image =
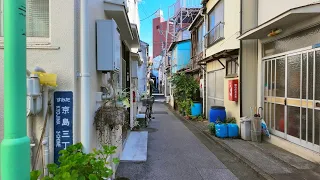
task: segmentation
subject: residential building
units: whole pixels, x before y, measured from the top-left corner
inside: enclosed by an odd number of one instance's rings
[[[146,94],[147,90],[147,69],[148,65],[149,51],[149,44],[145,43],[147,42],[140,41],[140,50],[139,55],[140,53],[141,63],[139,64],[138,71],[138,81],[139,79],[138,86],[138,99],[140,99],[140,97],[142,94]]]
[[[191,45],[191,41],[189,40],[185,40],[181,41],[174,41],[169,47],[168,51],[171,55],[171,69],[170,73],[168,77],[171,78],[171,76],[177,73],[178,72],[184,71],[189,68],[190,63]],[[174,106],[174,94],[172,93],[172,89],[170,87],[170,104],[173,108]]]
[[[320,163],[320,85],[320,80],[318,76],[320,67],[320,25],[320,3],[313,0],[285,0],[281,1],[271,0],[261,0],[257,1],[252,0],[248,1],[243,1],[242,10],[242,33],[239,38],[242,42],[242,47],[243,71],[251,71],[251,75],[243,75],[243,82],[247,86],[251,86],[252,90],[246,91],[242,91],[242,98],[253,98],[256,102],[256,106],[263,106],[263,116],[271,132],[271,137],[267,141],[314,162]],[[243,111],[243,115],[249,115],[248,111]],[[254,83],[247,82],[245,78],[248,77],[248,81],[253,81]]]
[[[69,93],[73,99],[72,113],[70,117],[71,130],[67,144],[82,142],[86,151],[87,152],[100,147],[94,122],[95,113],[98,107],[105,102],[101,97],[102,91],[108,84],[109,75],[100,65],[97,61],[102,60],[110,60],[110,58],[97,53],[107,46],[111,47],[110,43],[115,43],[115,41],[98,41],[100,38],[113,37],[120,42],[114,45],[116,48],[114,53],[119,53],[117,56],[119,70],[115,72],[115,76],[116,88],[123,89],[134,87],[135,82],[132,77],[132,61],[139,61],[140,57],[136,55],[140,46],[139,35],[139,19],[137,6],[138,0],[87,0],[87,6],[80,7],[80,1],[74,0],[32,0],[34,1],[27,1],[27,67],[31,72],[37,66],[41,67],[48,73],[52,73],[57,74],[57,86],[54,90],[50,90],[48,98],[52,100],[52,106],[57,106],[54,102],[53,95],[59,93]],[[3,51],[4,47],[3,42],[3,11],[1,11],[0,25],[1,29],[0,34],[0,103],[0,140],[3,140],[3,100],[4,96],[3,85],[3,76],[4,60]],[[40,144],[39,140],[43,127],[42,128],[45,117],[45,113],[36,116],[32,116],[28,118],[34,124],[29,128],[33,129],[33,133],[29,131],[30,138],[35,145],[33,153]],[[49,154],[49,159],[47,163],[53,163],[55,158],[56,144],[54,140],[56,136],[55,125],[57,122],[54,115],[48,117],[49,136],[48,134]],[[116,156],[119,157],[122,150],[123,139],[121,139],[122,129],[120,128],[117,132],[116,137],[112,137],[112,144],[118,147]],[[115,22],[115,27],[119,30],[119,35],[108,33],[104,29],[112,26],[104,26],[106,22],[110,23]],[[81,24],[84,22],[82,14],[84,9],[87,9],[86,20],[87,24]],[[129,123],[132,128],[133,122],[133,108],[130,108],[131,119]],[[87,86],[84,83],[83,78],[89,78]],[[130,101],[133,102],[133,93],[131,90]],[[83,66],[83,59],[86,61],[88,66]],[[113,89],[114,94],[119,91],[117,89]],[[0,0],[1,7],[3,7],[3,0]],[[52,107],[54,114],[56,109]],[[44,101],[44,106],[48,103]],[[83,72],[84,69],[89,72]],[[87,54],[87,58],[83,57]],[[88,100],[85,104],[85,99]]]
[[[206,83],[205,69],[204,65],[199,65],[199,63],[204,57],[204,36],[206,32],[206,23],[204,22],[205,12],[204,8],[202,8],[194,20],[190,25],[188,29],[190,31],[191,37],[191,52],[190,69],[186,72],[193,75],[195,79],[200,79],[200,95],[203,106],[202,107],[202,112],[205,117],[206,115],[206,99],[205,95],[206,89]]]
[[[176,0],[173,4],[168,7],[168,16],[167,27],[170,26],[165,34],[166,36],[165,43],[164,56],[162,59],[162,64],[164,64],[162,73],[163,85],[166,98],[168,103],[172,96],[171,90],[171,84],[169,80],[172,73],[172,67],[175,72],[176,69],[171,66],[172,62],[171,53],[168,49],[170,45],[176,41],[190,40],[190,33],[188,29],[189,25],[193,22],[198,13],[201,8],[201,0]]]
[[[163,12],[162,10],[158,10],[154,19],[153,20],[152,25],[152,29],[153,35],[152,33],[153,39],[153,57],[156,57],[162,55],[162,53],[165,47],[166,39],[166,31],[169,29],[167,28],[169,25],[172,30],[173,26],[168,24],[167,20],[166,22],[163,16]],[[170,34],[168,38],[169,40],[170,44],[172,41],[172,37]]]
[[[199,42],[193,45],[199,51],[193,53],[195,59],[200,59],[197,63],[205,67],[206,90],[205,95],[205,114],[210,120],[209,113],[212,106],[223,106],[226,108],[227,116],[236,118],[239,125],[240,115],[240,106],[239,102],[242,100],[238,97],[239,93],[238,90],[235,95],[237,99],[229,99],[229,82],[237,82],[239,79],[239,54],[240,42],[237,38],[240,34],[240,0],[229,1],[225,0],[207,0],[203,2],[205,18],[205,25],[201,25],[201,17],[199,17],[198,31],[200,36],[202,32],[201,28],[205,27],[204,42],[204,50],[201,50],[201,43],[202,37],[193,40]],[[204,57],[201,59],[201,53],[201,51]],[[240,90],[237,86],[235,89]]]

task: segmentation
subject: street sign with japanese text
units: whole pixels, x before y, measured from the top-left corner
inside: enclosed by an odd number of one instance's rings
[[[54,94],[54,162],[58,164],[59,152],[60,150],[64,149],[68,146],[73,144],[73,92],[69,91],[56,91]]]

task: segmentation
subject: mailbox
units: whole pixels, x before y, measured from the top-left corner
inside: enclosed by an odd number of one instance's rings
[[[229,100],[232,101],[238,102],[238,79],[234,79],[236,80],[229,80],[228,87],[229,93],[228,91],[229,95]]]

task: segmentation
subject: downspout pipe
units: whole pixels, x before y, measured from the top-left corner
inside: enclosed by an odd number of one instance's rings
[[[91,149],[91,145],[90,141],[91,139],[92,123],[90,123],[90,80],[90,76],[89,50],[89,29],[88,14],[89,16],[88,9],[88,0],[81,0],[80,5],[80,61],[80,67],[81,90],[80,94],[81,100],[80,106],[81,128],[81,142],[83,146],[83,151],[86,153],[90,153]]]
[[[242,102],[243,104],[242,96],[243,98],[243,93],[242,89],[243,91],[242,85],[243,87],[242,81],[243,77],[242,79],[242,69],[243,53],[243,42],[244,41],[240,40],[240,53],[239,51],[240,55],[239,53],[240,58],[239,56],[240,62],[239,60],[240,72],[240,79],[239,77],[240,85],[240,104],[239,102],[240,106],[240,117],[244,116],[243,115],[243,107]],[[241,0],[240,3],[240,35],[242,34],[243,30],[242,31],[243,15],[243,11],[242,13],[243,9],[243,0]]]
[[[26,103],[26,54],[26,0],[4,0],[4,36],[5,40],[4,59],[4,97],[5,95],[4,104],[4,138],[1,144],[1,175],[0,179],[5,180],[13,180],[30,179],[30,140],[27,134]]]

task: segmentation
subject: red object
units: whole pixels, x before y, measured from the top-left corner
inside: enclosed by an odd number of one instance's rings
[[[238,80],[236,79],[234,80],[229,80],[228,87],[229,100],[232,101],[238,102]]]
[[[136,98],[136,94],[134,90],[133,93],[133,102],[137,101],[135,100]]]

